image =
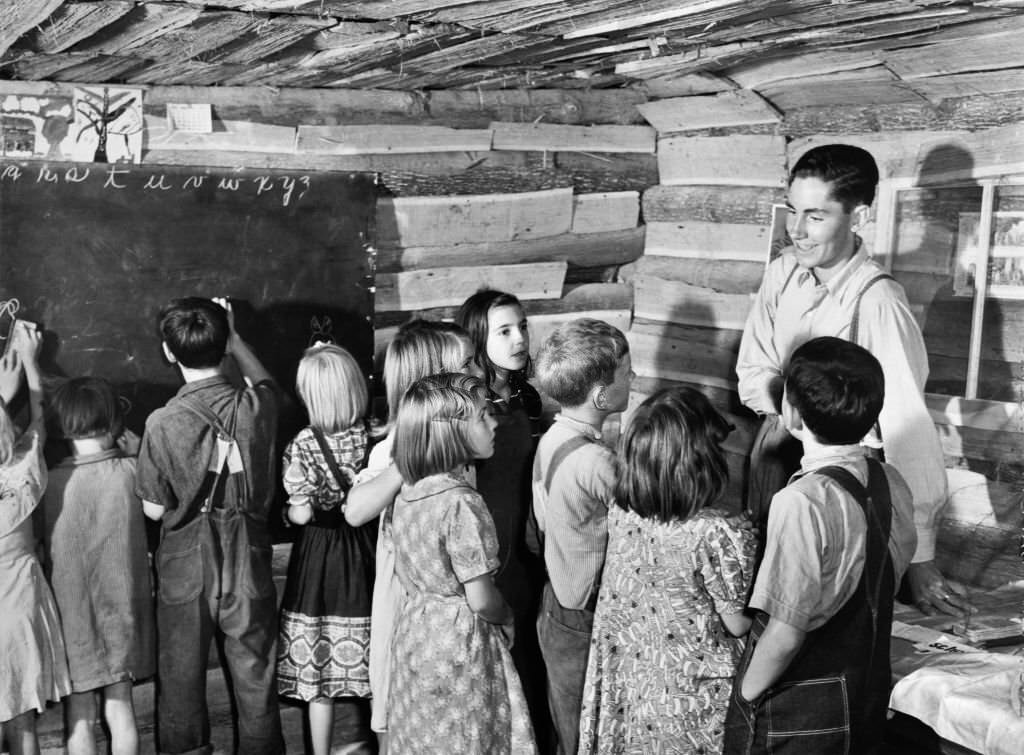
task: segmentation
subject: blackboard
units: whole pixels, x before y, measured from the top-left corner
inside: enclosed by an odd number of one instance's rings
[[[176,371],[163,359],[156,327],[157,312],[169,299],[184,296],[230,296],[236,305],[238,330],[285,389],[292,389],[297,361],[317,331],[327,331],[369,370],[372,359],[372,269],[369,256],[376,192],[373,174],[325,173],[249,169],[233,171],[188,167],[25,162],[0,162],[0,299],[18,298],[21,318],[38,322],[45,330],[42,363],[45,370],[60,375],[94,375],[111,379],[131,405],[127,425],[140,432],[146,416],[172,396],[182,382]]]

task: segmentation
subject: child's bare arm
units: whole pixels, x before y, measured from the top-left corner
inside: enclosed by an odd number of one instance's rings
[[[226,310],[229,324],[229,337],[227,351],[234,359],[241,374],[251,384],[255,384],[265,380],[272,380],[272,376],[262,364],[251,348],[238,334],[235,328],[234,315],[231,303],[227,298],[214,298],[215,302]]]
[[[345,510],[345,519],[350,526],[361,526],[379,515],[394,499],[401,490],[402,478],[394,464],[390,464],[375,477],[352,487],[348,494]]]
[[[805,631],[772,617],[755,648],[748,667],[742,679],[740,693],[745,700],[752,701],[759,697],[775,683],[790,665],[802,646],[806,635]]]
[[[143,500],[142,503],[144,515],[148,518],[155,521],[160,521],[165,513],[165,508],[164,506],[148,500]]]
[[[470,608],[485,621],[495,624],[506,624],[511,623],[513,618],[511,610],[504,598],[495,586],[491,575],[486,574],[464,583],[467,602]]]
[[[734,637],[741,637],[747,634],[752,623],[752,619],[745,613],[741,611],[736,613],[720,614],[720,617],[727,631]]]
[[[25,370],[26,381],[29,393],[30,411],[30,418],[33,423],[39,421],[39,432],[42,437],[43,427],[41,420],[43,415],[43,391],[41,375],[38,364],[38,354],[42,339],[40,332],[34,328],[26,328],[18,344],[19,355]]]

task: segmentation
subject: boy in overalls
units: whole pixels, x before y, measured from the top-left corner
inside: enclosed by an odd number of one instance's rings
[[[800,471],[770,501],[765,552],[748,606],[757,611],[727,713],[724,752],[730,755],[771,752],[781,755],[880,752],[890,689],[890,636],[895,589],[913,554],[916,543],[911,492],[896,469],[875,459],[860,442],[876,421],[884,398],[884,377],[878,361],[862,347],[832,336],[810,340],[794,352],[786,372],[782,417],[787,429],[804,443]]]
[[[602,425],[609,414],[625,410],[633,375],[628,343],[620,330],[598,319],[580,318],[558,328],[546,338],[537,356],[536,375],[542,391],[559,403],[561,411],[538,444],[533,471],[534,516],[543,536],[543,554],[547,575],[537,627],[538,638],[547,671],[548,702],[558,739],[558,755],[577,752],[582,699],[594,616],[608,538],[607,515],[615,483],[614,452],[602,439]]]
[[[148,517],[161,521],[161,540],[156,553],[158,654],[157,735],[159,753],[212,753],[205,692],[209,646],[214,634],[223,644],[223,654],[231,680],[238,717],[238,752],[248,755],[275,755],[284,751],[274,679],[277,629],[276,597],[271,572],[272,549],[266,521],[274,490],[274,447],[278,407],[278,389],[248,345],[236,334],[229,304],[196,297],[172,301],[159,315],[165,357],[179,368],[185,383],[173,399],[148,417],[139,456],[137,490]],[[248,386],[235,386],[225,374],[226,354],[232,357]]]

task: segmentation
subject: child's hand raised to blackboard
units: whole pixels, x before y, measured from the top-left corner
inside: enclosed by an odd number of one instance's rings
[[[226,311],[230,334],[234,336],[235,332],[234,312],[229,297],[214,297],[213,300],[216,304],[220,306]]]

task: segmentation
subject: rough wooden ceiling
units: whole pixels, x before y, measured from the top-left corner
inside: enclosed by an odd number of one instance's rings
[[[468,89],[639,88],[651,96],[709,93],[740,87],[756,91],[781,110],[813,105],[913,102],[1024,90],[1024,0],[877,0],[866,2],[827,0],[310,0],[3,0],[0,4],[0,79],[87,83],[415,90]]]

